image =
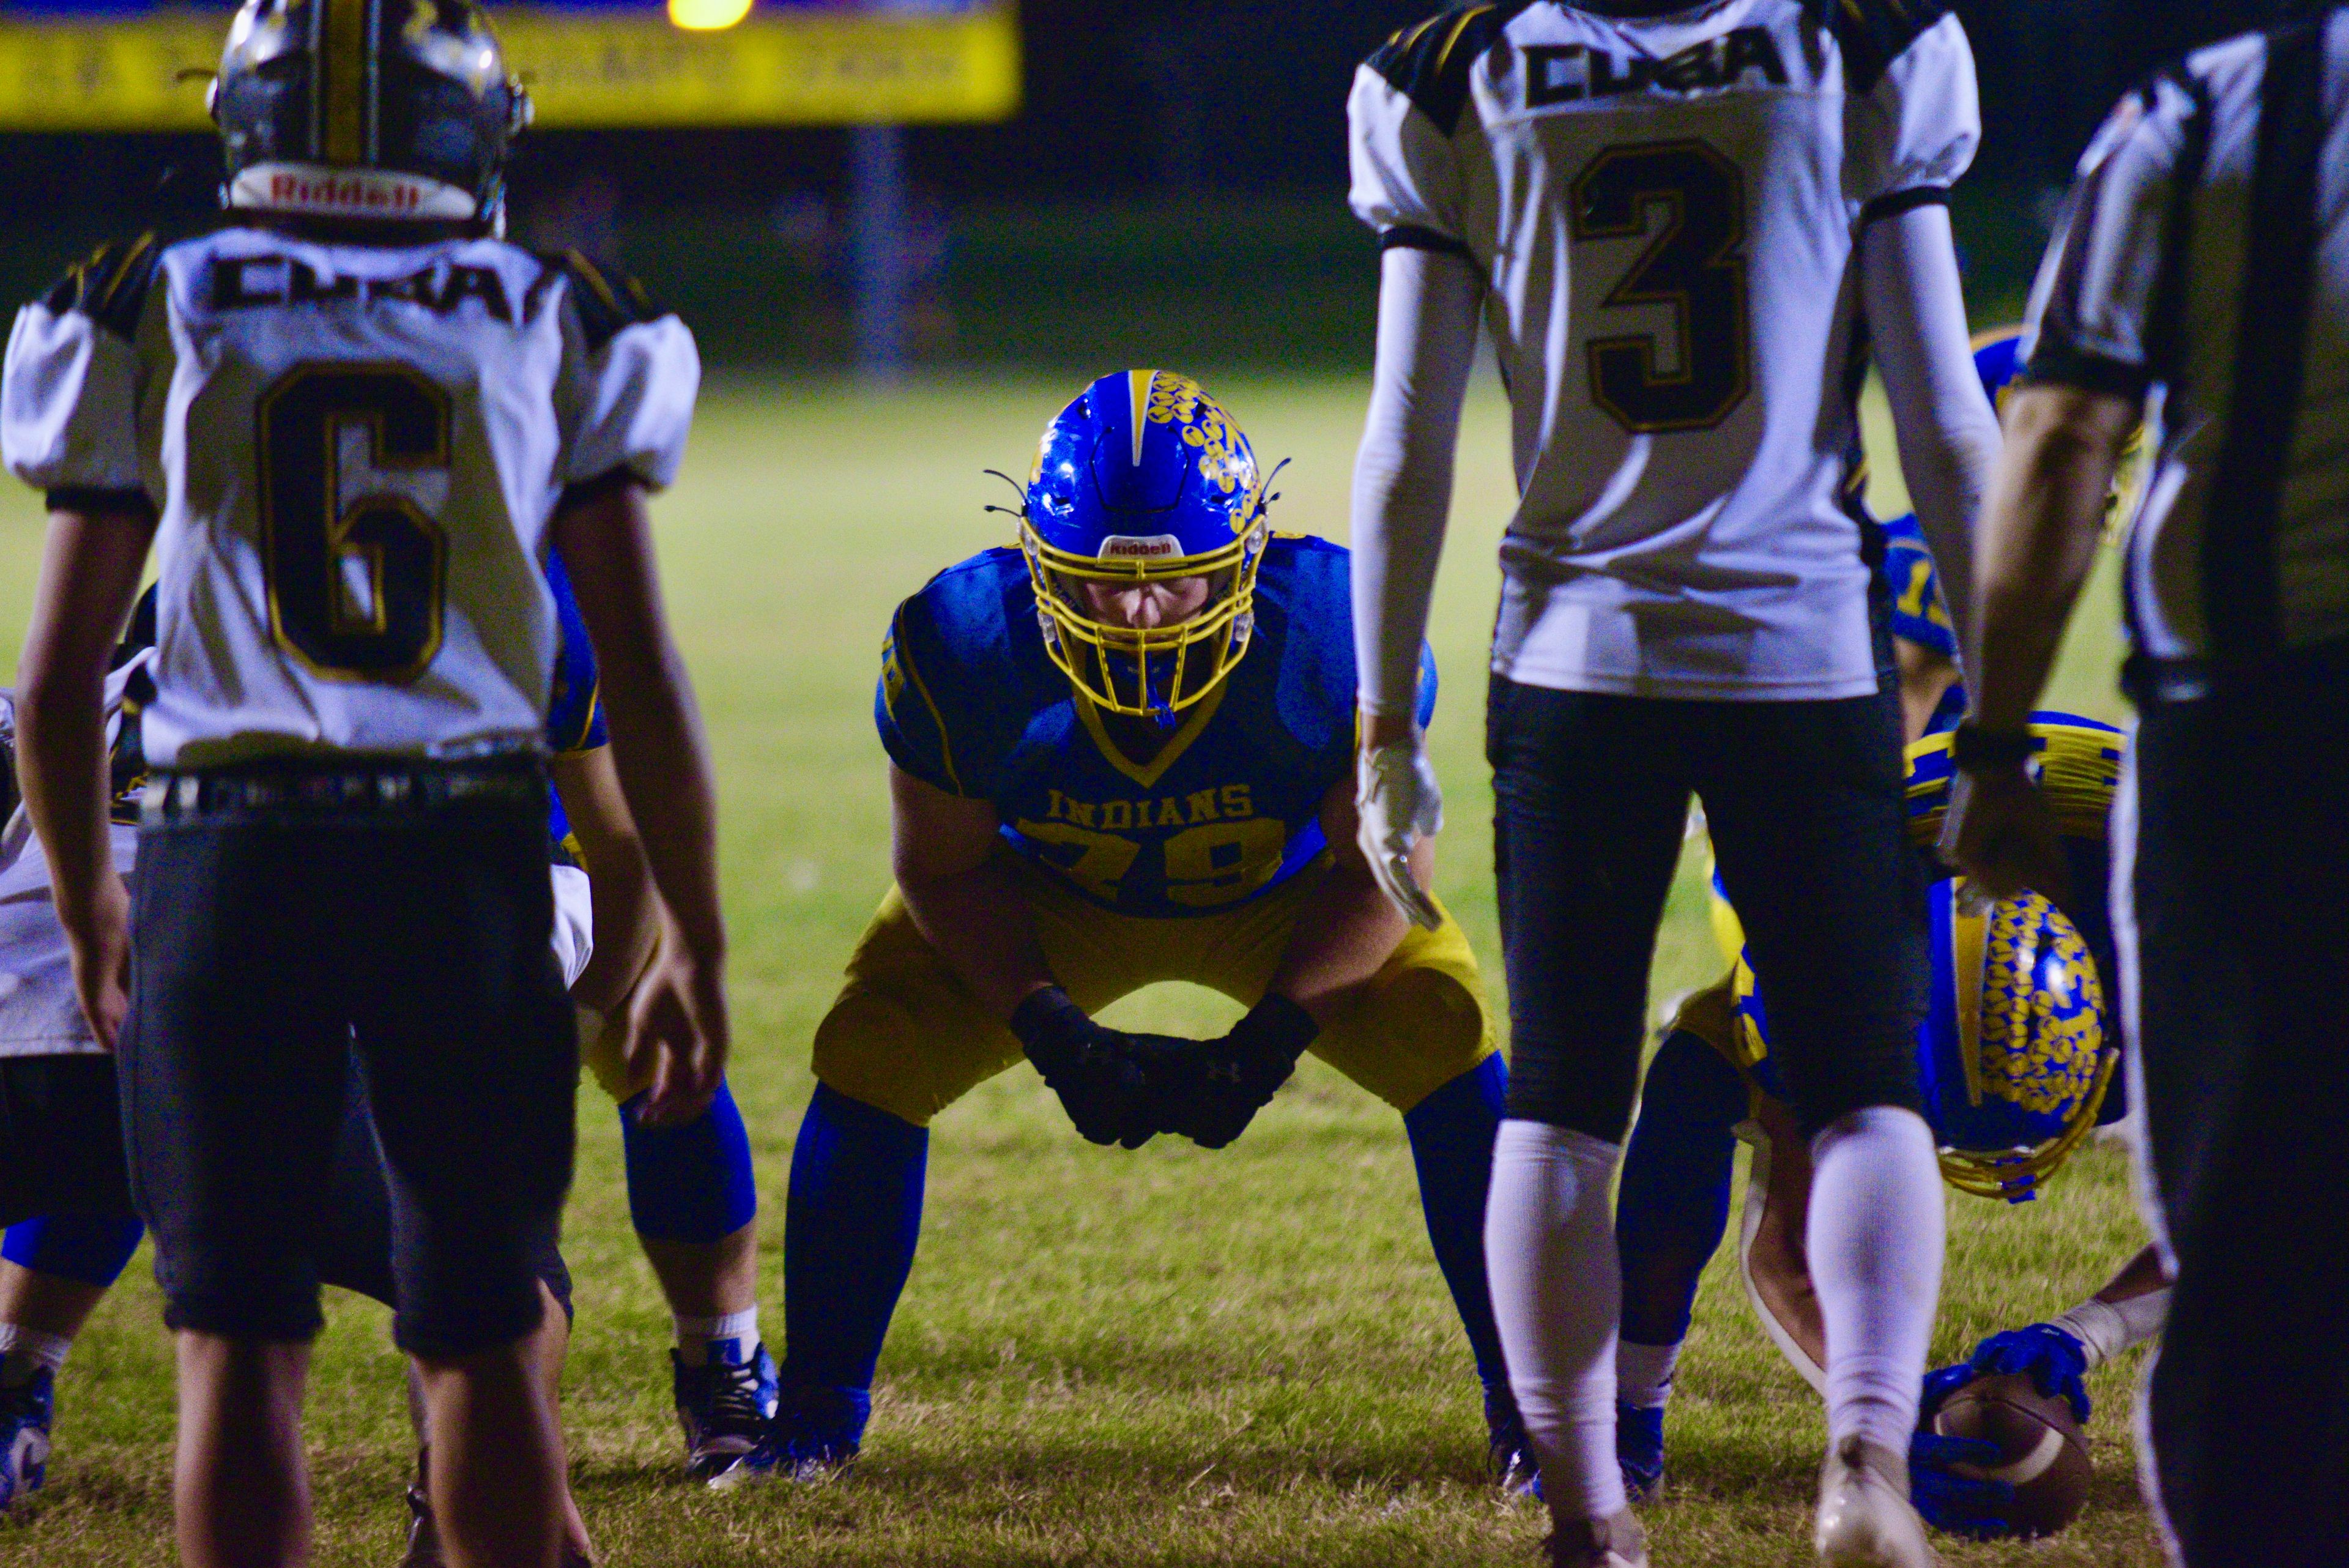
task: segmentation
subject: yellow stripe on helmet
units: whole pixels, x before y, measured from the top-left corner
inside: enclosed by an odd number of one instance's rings
[[[330,165],[355,166],[365,161],[365,130],[367,88],[368,19],[372,0],[323,0],[325,9],[316,81],[321,97],[321,157]]]
[[[1139,470],[1143,462],[1149,405],[1159,372],[1154,369],[1129,371],[1130,394],[1132,400],[1132,465]]]

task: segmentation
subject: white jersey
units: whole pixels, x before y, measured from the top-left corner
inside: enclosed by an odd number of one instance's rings
[[[147,754],[155,765],[204,767],[275,754],[332,751],[426,757],[460,757],[540,747],[557,644],[555,610],[541,568],[548,524],[567,490],[620,474],[664,486],[679,466],[698,379],[698,356],[685,327],[575,256],[555,261],[489,238],[395,246],[309,242],[268,228],[234,227],[172,246],[109,247],[16,318],[0,385],[0,448],[11,471],[62,504],[147,504],[160,514],[157,698],[144,717]]]
[[[2091,147],[2037,283],[2024,347],[2031,380],[2145,400],[2163,439],[2128,536],[2126,600],[2137,649],[2152,658],[2254,670],[2286,649],[2349,638],[2349,12],[2337,10],[2266,34],[2240,36],[2199,52],[2125,99]]]
[[[1588,9],[1518,0],[1454,9],[1399,36],[1359,71],[1350,103],[1353,207],[1385,243],[1463,254],[1488,283],[1485,311],[1512,404],[1519,506],[1502,549],[1506,580],[1493,667],[1510,680],[1546,687],[1650,697],[1821,700],[1877,691],[1863,524],[1851,497],[1857,457],[1857,398],[1867,357],[1855,266],[1857,234],[1869,219],[1945,199],[1980,140],[1973,63],[1964,33],[1941,0],[1727,0],[1680,9],[1625,4]]]

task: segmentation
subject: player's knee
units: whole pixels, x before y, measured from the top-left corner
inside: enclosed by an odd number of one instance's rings
[[[1512,1043],[1506,1113],[1507,1119],[1537,1122],[1585,1134],[1606,1144],[1621,1145],[1630,1131],[1638,1083],[1637,1048],[1595,1061],[1586,1053],[1520,1036]]]
[[[29,1220],[8,1228],[0,1242],[0,1258],[27,1270],[100,1289],[109,1288],[126,1269],[145,1232],[142,1223],[133,1216],[98,1218],[77,1215],[57,1215]]]
[[[1790,1054],[1782,1065],[1801,1136],[1807,1142],[1831,1124],[1857,1111],[1882,1106],[1924,1115],[1911,1028],[1893,1035],[1889,1029],[1874,1031],[1843,1052],[1812,1054],[1801,1061]]]
[[[947,1082],[929,1057],[941,1043],[925,1042],[914,1013],[887,996],[854,986],[842,996],[818,1027],[812,1064],[817,1079],[841,1096],[918,1127],[926,1127],[932,1119],[969,1088],[969,1083]]]
[[[316,1281],[296,1271],[254,1271],[240,1280],[170,1278],[165,1286],[165,1325],[174,1332],[204,1334],[228,1340],[283,1344],[307,1344],[325,1326]]]
[[[1750,1091],[1743,1075],[1712,1045],[1691,1033],[1677,1030],[1666,1038],[1647,1069],[1641,1100],[1641,1118],[1659,1114],[1678,1124],[1729,1128],[1744,1119],[1750,1106]]]
[[[749,1225],[757,1212],[757,1192],[747,1131],[728,1084],[722,1083],[709,1108],[693,1121],[676,1127],[648,1127],[638,1118],[642,1096],[622,1104],[620,1113],[629,1205],[634,1228],[642,1236],[657,1241],[709,1245]]]
[[[423,1257],[408,1259],[398,1273],[399,1297],[394,1318],[393,1337],[400,1350],[427,1360],[450,1361],[481,1354],[530,1336],[543,1321],[546,1293],[533,1245],[517,1238],[510,1243],[465,1246],[435,1245]]]
[[[1454,976],[1439,969],[1410,970],[1364,1001],[1355,1013],[1340,1023],[1319,1054],[1406,1116],[1428,1099],[1497,1056],[1482,997]]]

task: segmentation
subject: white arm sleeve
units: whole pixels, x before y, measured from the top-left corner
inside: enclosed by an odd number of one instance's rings
[[[1374,387],[1352,485],[1351,578],[1356,658],[1362,709],[1375,715],[1409,715],[1416,710],[1422,648],[1451,504],[1457,434],[1475,351],[1483,285],[1468,260],[1454,254],[1399,245],[1383,253]]]
[[[2092,1298],[2053,1321],[2053,1325],[2068,1333],[2087,1349],[2087,1366],[2092,1369],[2107,1363],[2136,1345],[2148,1342],[2162,1331],[2173,1290],[2167,1286],[2116,1304]]]
[[[1973,524],[1990,483],[2001,444],[1997,416],[1985,394],[1973,359],[1948,209],[1938,202],[1899,212],[1867,225],[1863,236],[1862,286],[1868,328],[1892,409],[1902,470],[1962,650],[1970,645]]]

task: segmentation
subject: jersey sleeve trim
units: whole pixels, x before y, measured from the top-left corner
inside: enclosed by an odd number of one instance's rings
[[[158,514],[152,499],[143,489],[82,486],[61,486],[45,492],[45,507],[51,512],[75,512],[87,516],[136,514],[152,520]]]
[[[1413,249],[1458,256],[1474,262],[1474,252],[1464,241],[1433,229],[1418,225],[1402,224],[1382,231],[1379,237],[1381,250]]]
[[[675,313],[658,307],[636,280],[618,271],[606,272],[574,248],[543,260],[572,279],[571,298],[578,313],[588,352],[599,353],[615,337],[630,326],[651,322]]]
[[[554,514],[559,517],[579,507],[593,504],[632,486],[647,491],[657,488],[628,464],[621,464],[607,470],[593,478],[566,485],[560,494]]]
[[[1369,66],[1404,96],[1448,138],[1455,132],[1470,97],[1469,72],[1475,62],[1494,45],[1507,24],[1531,0],[1512,0],[1508,3],[1472,5],[1443,12],[1416,26],[1401,30],[1370,57]]]
[[[133,337],[163,251],[151,231],[129,243],[110,242],[99,246],[87,260],[72,267],[42,301],[53,316],[77,310],[126,342]]]
[[[1827,26],[1840,45],[1847,90],[1854,96],[1867,97],[1913,44],[1951,13],[1946,0],[1823,0],[1828,12]]]
[[[970,797],[955,765],[949,730],[911,651],[905,633],[905,607],[901,606],[893,619],[890,657],[919,698],[937,735],[940,762],[949,791],[958,796]],[[903,770],[933,784],[937,781],[925,777],[925,770],[906,765],[906,761],[896,756],[896,747],[891,747],[892,758]]]
[[[550,748],[556,756],[580,756],[605,749],[609,745],[608,732],[604,726],[599,678],[582,710],[577,729],[568,736],[549,736]]]
[[[1949,206],[1951,201],[1951,190],[1946,185],[1931,184],[1920,186],[1881,196],[1867,203],[1862,210],[1860,223],[1862,227],[1929,206]]]

